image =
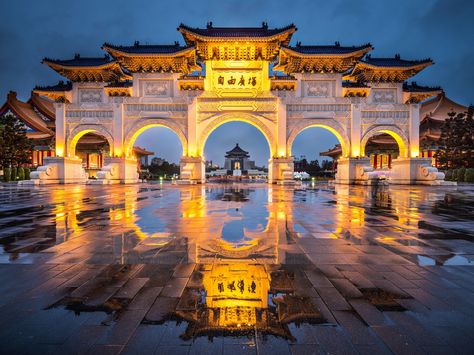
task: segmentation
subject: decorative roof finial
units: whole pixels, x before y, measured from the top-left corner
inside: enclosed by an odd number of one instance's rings
[[[340,47],[340,42],[338,41],[336,41],[335,44],[336,47]]]
[[[75,59],[79,59],[80,58],[80,54],[79,53],[75,53],[74,58]]]
[[[207,22],[207,27],[206,25],[207,29],[212,29],[213,27],[213,23],[214,22],[211,21]]]
[[[268,23],[265,21],[263,21],[262,24],[262,28],[264,29],[268,29]]]
[[[399,60],[400,58],[400,54],[395,54],[395,59]]]
[[[134,46],[137,47],[138,47],[140,43],[138,40],[134,42]]]

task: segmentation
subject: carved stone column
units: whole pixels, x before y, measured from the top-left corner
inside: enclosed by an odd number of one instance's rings
[[[367,184],[371,177],[370,173],[374,170],[370,165],[370,158],[340,158],[337,162],[337,172],[335,182],[341,184]]]
[[[294,184],[294,179],[293,175],[294,171],[294,161],[293,157],[274,157],[269,160],[268,171],[268,183],[285,184]]]
[[[201,157],[189,157],[183,156],[180,160],[180,180],[178,180],[178,184],[188,184],[205,183],[205,168],[204,159]]]
[[[97,180],[91,180],[90,183],[93,184],[115,184],[122,183],[126,184],[133,183],[137,183],[139,179],[138,172],[138,164],[136,159],[130,158],[107,157],[105,160],[105,163],[101,170],[97,174]]]

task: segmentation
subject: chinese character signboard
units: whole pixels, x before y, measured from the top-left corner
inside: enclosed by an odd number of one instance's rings
[[[255,88],[257,85],[257,77],[254,73],[250,73],[240,74],[239,78],[234,77],[234,74],[227,74],[221,73],[217,79],[217,86],[221,86],[223,87],[227,86],[234,87],[251,87]]]
[[[219,62],[206,63],[206,77],[207,85],[204,86],[207,92],[211,91],[218,96],[227,97],[231,97],[237,94],[241,97],[243,96],[254,97],[265,91],[269,90],[268,67],[268,63],[264,62],[253,62],[217,61]]]

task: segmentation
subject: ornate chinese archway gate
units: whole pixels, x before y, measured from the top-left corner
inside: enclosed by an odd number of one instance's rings
[[[129,154],[137,136],[150,126],[164,126],[174,131],[180,139],[183,149],[181,164],[181,182],[200,183],[205,182],[203,148],[209,134],[220,125],[232,121],[244,121],[260,129],[270,146],[269,181],[273,183],[287,183],[293,180],[293,161],[291,149],[295,137],[304,129],[316,126],[326,128],[335,134],[341,144],[342,154],[338,164],[337,183],[365,182],[372,177],[364,146],[371,135],[381,132],[391,134],[401,146],[401,156],[394,164],[391,181],[402,183],[434,183],[443,177],[432,169],[426,174],[430,161],[419,157],[419,100],[437,93],[429,88],[413,90],[402,82],[430,64],[432,60],[408,61],[398,58],[372,58],[366,55],[373,47],[369,44],[357,47],[329,46],[290,46],[291,35],[297,30],[294,25],[270,30],[265,23],[260,28],[217,28],[209,24],[204,30],[181,25],[178,29],[184,37],[185,45],[148,45],[118,46],[104,44],[103,49],[113,58],[80,58],[63,61],[44,59],[46,64],[73,81],[72,89],[66,92],[42,88],[41,93],[56,99],[56,158],[49,158],[49,167],[33,175],[37,182],[76,182],[81,179],[80,164],[74,157],[74,143],[84,130],[98,132],[108,140],[112,151],[106,165],[98,175],[100,183],[137,182],[136,162]],[[198,62],[205,64],[205,76],[189,74],[202,69]],[[271,69],[284,75],[270,76],[270,68],[275,59],[279,62]]]

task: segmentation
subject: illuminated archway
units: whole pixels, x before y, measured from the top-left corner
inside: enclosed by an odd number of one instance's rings
[[[182,150],[182,155],[185,156],[187,155],[187,149],[188,145],[186,137],[178,125],[168,120],[164,119],[160,119],[144,119],[139,121],[135,124],[131,128],[126,135],[124,141],[124,153],[126,157],[131,157],[133,152],[133,147],[137,138],[141,135],[140,134],[152,127],[164,127],[169,129],[176,134],[180,141]],[[116,152],[115,151],[116,155],[120,155],[121,152]]]
[[[405,133],[399,128],[395,126],[382,125],[373,127],[366,132],[363,137],[361,141],[360,147],[361,151],[361,156],[365,156],[365,152],[366,146],[370,138],[378,134],[383,133],[387,134],[394,138],[398,146],[399,150],[399,156],[404,158],[408,157],[409,151],[409,141]]]
[[[341,145],[342,153],[342,157],[348,157],[350,154],[350,142],[349,138],[345,133],[343,129],[335,122],[327,122],[327,119],[321,120],[315,119],[317,120],[309,120],[302,122],[294,127],[290,132],[288,136],[287,143],[287,155],[290,156],[292,155],[292,147],[295,140],[298,135],[303,131],[310,128],[316,127],[323,128],[333,133]]]
[[[217,117],[212,120],[201,133],[197,142],[196,152],[198,156],[204,156],[204,148],[207,141],[211,133],[219,127],[226,123],[233,122],[243,122],[251,125],[256,128],[262,133],[266,140],[268,144],[270,153],[270,157],[275,156],[276,152],[276,141],[273,134],[270,130],[262,121],[263,118],[258,117],[258,116],[246,113],[227,113],[229,114],[224,114]]]
[[[114,142],[113,137],[108,130],[101,126],[95,125],[80,125],[75,128],[72,131],[69,135],[67,145],[67,156],[74,157],[76,153],[76,147],[79,140],[84,136],[89,133],[94,133],[99,135],[106,139],[109,145],[109,153],[111,156],[114,148]]]

